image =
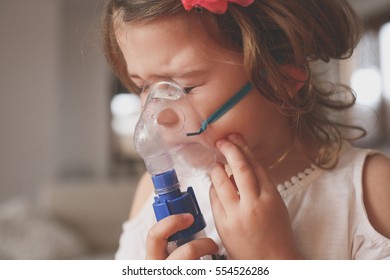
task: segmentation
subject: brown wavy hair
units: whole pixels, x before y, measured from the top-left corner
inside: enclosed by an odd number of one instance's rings
[[[244,53],[244,66],[254,86],[285,115],[289,117],[297,138],[304,147],[314,164],[323,168],[332,168],[336,163],[343,139],[349,139],[344,131],[355,128],[363,133],[358,137],[365,135],[365,131],[361,128],[338,122],[331,118],[332,113],[349,108],[355,103],[355,96],[352,90],[345,86],[327,83],[326,88],[312,72],[310,63],[321,60],[327,63],[333,59],[345,59],[350,57],[360,38],[362,31],[362,25],[360,19],[346,0],[256,0],[248,7],[230,4],[227,12],[222,15],[212,14],[206,11],[193,10],[189,12],[185,11],[180,0],[112,0],[106,5],[103,28],[103,40],[106,58],[113,71],[127,88],[134,90],[135,86],[128,76],[126,64],[115,37],[117,21],[130,22],[150,21],[162,17],[183,14],[189,17],[198,17],[208,31],[212,33],[213,38],[221,38],[223,46]],[[291,78],[281,66],[285,64],[306,68],[308,77],[304,85],[294,97],[288,95]],[[307,152],[315,150],[315,155]]]

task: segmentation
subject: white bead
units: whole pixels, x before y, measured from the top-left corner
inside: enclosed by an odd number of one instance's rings
[[[302,179],[306,177],[306,174],[301,172],[299,174],[298,172],[298,176],[301,180]]]
[[[308,168],[309,169],[305,169],[304,173],[305,171],[305,174],[309,175],[313,170]]]
[[[291,182],[294,184],[298,182],[299,181],[300,181],[298,177],[297,176],[293,176],[291,179]]]

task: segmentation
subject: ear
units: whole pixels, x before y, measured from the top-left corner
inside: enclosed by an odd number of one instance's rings
[[[308,71],[306,67],[304,66],[296,66],[291,64],[287,64],[282,66],[282,69],[287,73],[290,78],[289,80],[291,92],[288,94],[292,97],[294,97],[299,90],[303,87],[308,77]]]

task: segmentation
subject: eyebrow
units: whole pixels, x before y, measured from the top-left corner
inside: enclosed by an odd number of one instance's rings
[[[175,75],[174,76],[174,77],[179,78],[188,78],[190,76],[199,76],[206,72],[204,71],[206,70],[200,69],[188,68],[190,69],[185,69]]]
[[[196,68],[187,68],[189,69],[180,70],[180,72],[168,72],[162,73],[159,75],[152,76],[152,78],[172,78],[170,77],[178,78],[182,79],[194,76],[199,76],[205,72],[204,70]],[[129,73],[129,78],[132,79],[142,79],[141,77],[136,74],[133,74]]]

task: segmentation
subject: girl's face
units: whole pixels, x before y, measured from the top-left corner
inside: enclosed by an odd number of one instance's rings
[[[147,83],[165,80],[172,80],[178,83],[188,90],[188,96],[202,119],[206,119],[245,85],[250,80],[243,66],[243,57],[241,53],[234,52],[222,47],[205,31],[200,22],[193,18],[188,19],[184,16],[173,16],[145,23],[118,23],[117,40],[125,59],[129,76],[140,89]],[[260,158],[272,157],[267,152],[278,144],[274,137],[282,138],[288,124],[286,119],[258,92],[254,88],[251,92],[219,119],[208,127],[207,132],[214,142],[233,133],[240,133],[244,137],[248,144]],[[141,100],[145,102],[146,97],[141,94]]]

